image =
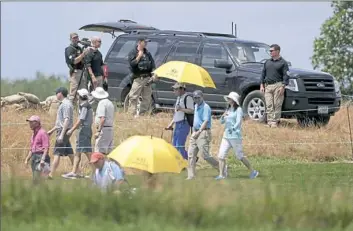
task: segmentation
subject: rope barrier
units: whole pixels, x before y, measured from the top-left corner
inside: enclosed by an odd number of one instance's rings
[[[153,117],[149,118],[143,118],[140,117],[132,119],[128,119],[122,120],[123,119],[114,120],[114,122],[130,122],[143,121],[156,122],[161,121],[166,118],[157,118]],[[280,112],[283,114],[285,113],[300,112],[305,112],[316,111],[319,109],[304,109],[300,110],[289,110]],[[23,122],[10,122],[6,123],[1,123],[1,126],[5,126],[20,125],[26,125],[29,123]],[[328,107],[328,110],[333,109],[338,109],[346,107],[351,107],[352,105],[348,104],[350,105],[345,106],[333,107]],[[41,123],[44,125],[49,124],[47,123]],[[115,126],[117,127],[116,124]],[[170,117],[169,119],[171,119]]]
[[[293,145],[307,145],[326,144],[349,144],[352,142],[348,141],[338,141],[336,142],[291,142],[263,143],[244,143],[241,145],[246,146],[274,146]],[[2,147],[1,150],[30,150],[30,147]],[[73,148],[71,149],[84,148],[90,148],[94,149],[94,146],[88,147],[90,146],[84,146],[80,147],[59,147],[59,149],[68,149]],[[176,148],[184,148],[188,146],[186,146],[173,146]],[[111,148],[113,149],[117,147],[110,147],[106,146],[108,147],[99,147],[102,148]],[[48,148],[50,149],[54,149],[55,147],[56,146],[52,146]]]

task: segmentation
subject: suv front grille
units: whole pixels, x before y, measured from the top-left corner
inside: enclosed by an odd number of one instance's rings
[[[336,99],[330,98],[308,98],[308,102],[309,104],[322,105],[330,105],[334,104],[335,100]]]
[[[334,82],[332,78],[328,77],[304,77],[302,78],[306,91],[309,92],[333,92],[335,91]]]

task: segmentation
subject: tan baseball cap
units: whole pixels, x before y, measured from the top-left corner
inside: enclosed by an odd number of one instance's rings
[[[177,82],[171,87],[174,89],[182,88],[186,88],[186,85],[178,82]]]

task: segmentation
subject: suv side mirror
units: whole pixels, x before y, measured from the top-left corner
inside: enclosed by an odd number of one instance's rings
[[[233,65],[233,64],[226,60],[225,60],[218,59],[214,60],[214,67],[219,68],[227,69],[227,70],[231,68]]]

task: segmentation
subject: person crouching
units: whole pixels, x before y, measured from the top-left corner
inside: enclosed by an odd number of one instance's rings
[[[120,185],[125,182],[123,169],[117,164],[113,161],[109,160],[107,160],[103,154],[98,152],[94,152],[91,156],[91,158],[90,163],[94,165],[95,171],[92,178],[93,182],[93,184],[99,188],[104,191],[113,191],[119,189]]]

